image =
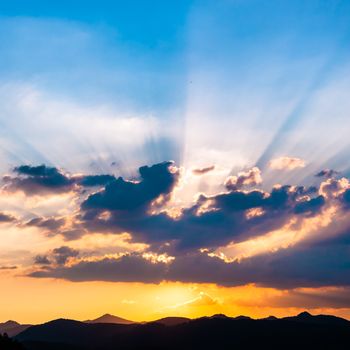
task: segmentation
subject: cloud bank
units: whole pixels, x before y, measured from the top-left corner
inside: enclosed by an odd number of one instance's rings
[[[139,167],[139,176],[129,180],[109,174],[93,175],[73,175],[53,167],[24,165],[14,168],[15,176],[4,178],[4,190],[9,191],[21,191],[30,197],[34,194],[47,196],[68,191],[75,193],[77,206],[75,212],[67,216],[42,217],[36,216],[17,225],[21,227],[36,227],[50,238],[60,234],[72,242],[35,255],[27,275],[37,278],[59,278],[75,281],[102,281],[158,283],[162,281],[175,281],[199,283],[214,283],[225,286],[238,286],[252,283],[258,285],[285,289],[305,287],[350,286],[349,256],[350,240],[350,222],[347,217],[350,206],[350,185],[346,177],[338,178],[321,175],[314,179],[325,178],[319,183],[311,186],[293,185],[275,185],[268,191],[262,189],[263,175],[257,167],[229,176],[221,185],[222,191],[212,194],[199,193],[191,205],[174,207],[177,186],[182,186],[180,170],[171,161]],[[106,254],[97,249],[93,251],[74,247],[75,243],[95,233],[103,235],[121,235],[128,232],[128,244],[141,244],[143,249],[136,251],[119,249],[115,254]],[[246,254],[240,247],[247,247],[260,244],[255,253]]]

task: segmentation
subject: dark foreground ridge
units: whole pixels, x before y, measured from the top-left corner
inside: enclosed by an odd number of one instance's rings
[[[350,322],[344,319],[333,316],[322,315],[314,316],[304,312],[297,316],[278,319],[274,317],[256,320],[246,317],[231,318],[224,315],[217,315],[191,320],[185,318],[173,319],[161,322],[120,324],[112,323],[89,323],[63,319],[56,320],[40,325],[32,326],[20,333],[14,338],[28,350],[89,350],[180,349],[275,349],[350,349]]]

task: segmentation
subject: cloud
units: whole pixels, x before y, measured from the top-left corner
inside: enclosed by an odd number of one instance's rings
[[[29,227],[33,226],[46,229],[50,231],[58,230],[59,229],[63,226],[64,226],[66,222],[65,218],[53,218],[55,217],[49,218],[37,217],[28,221],[23,225],[25,226],[29,226]]]
[[[0,266],[0,270],[13,270],[19,268],[16,266]]]
[[[48,255],[39,255],[35,256],[34,260],[34,264],[41,265],[50,265],[51,263],[51,262],[47,256]]]
[[[210,196],[201,195],[193,206],[182,209],[180,215],[176,217],[169,216],[165,210],[157,213],[143,210],[135,210],[134,206],[127,205],[114,193],[107,202],[97,213],[93,211],[91,216],[89,210],[85,211],[86,206],[82,206],[83,213],[82,220],[84,227],[90,230],[112,232],[117,233],[130,232],[134,241],[149,244],[156,250],[163,250],[173,254],[178,252],[204,248],[214,249],[232,242],[238,242],[248,238],[265,234],[272,230],[281,227],[293,217],[302,219],[304,215],[315,215],[321,210],[323,205],[322,198],[311,197],[314,188],[284,186],[274,188],[270,193],[257,190],[245,191],[235,190]],[[247,214],[250,209],[261,208],[261,215],[252,217]],[[110,211],[108,217],[99,217],[98,214],[102,209]],[[131,201],[135,196],[132,191],[128,191]],[[111,193],[107,185],[103,193]],[[120,199],[115,203],[110,201]]]
[[[260,170],[256,168],[241,172],[226,182],[226,191],[209,194],[201,194],[187,207],[179,207],[178,215],[174,216],[171,211],[173,202],[169,201],[180,179],[180,172],[171,161],[139,167],[139,178],[130,180],[109,176],[97,177],[93,175],[65,176],[73,181],[74,185],[83,188],[82,177],[86,177],[88,183],[83,186],[104,186],[94,192],[76,191],[79,207],[72,217],[36,217],[23,224],[55,231],[68,239],[74,239],[97,231],[99,235],[129,233],[131,243],[142,243],[143,251],[136,252],[118,251],[118,255],[106,255],[102,252],[77,250],[67,246],[62,246],[34,257],[34,262],[30,276],[61,278],[73,281],[104,281],[158,283],[162,281],[179,281],[193,283],[214,283],[225,286],[237,286],[251,283],[283,289],[290,288],[350,285],[349,270],[350,263],[348,254],[350,225],[346,219],[350,204],[350,185],[348,179],[325,178],[318,187],[310,186],[275,185],[270,191],[253,188],[262,182]],[[289,229],[295,240],[278,245],[278,249],[263,249],[253,254],[228,259],[219,249],[230,247],[254,238],[264,238],[275,232],[281,232],[281,240],[284,236],[283,230]],[[20,175],[29,177],[56,176],[58,171],[43,166],[21,168]],[[337,219],[336,232],[332,231],[332,221]],[[307,223],[313,227],[308,231],[302,229]]]
[[[85,176],[82,176],[81,181],[80,179],[79,184],[85,187],[104,186],[113,181],[116,179],[113,175],[89,175]]]
[[[16,221],[16,218],[15,217],[11,215],[6,213],[0,212],[0,223],[10,223]]]
[[[10,191],[21,191],[28,195],[43,195],[68,192],[79,188],[80,187],[89,187],[104,186],[113,181],[116,180],[114,176],[109,174],[93,175],[72,175],[64,173],[63,170],[54,167],[50,167],[43,164],[38,166],[24,165],[16,167],[12,170],[19,176],[4,176],[3,180],[5,183],[5,190]]]
[[[163,279],[166,269],[166,263],[155,263],[142,257],[142,256],[134,254],[129,255],[124,255],[117,259],[111,258],[106,258],[96,261],[82,261],[70,267],[59,267],[33,272],[29,275],[32,277],[49,277],[62,278],[73,281],[97,281],[95,280],[105,281],[158,283]]]
[[[210,172],[215,169],[215,165],[211,165],[213,166],[210,166],[202,168],[197,168],[192,170],[192,173],[196,175],[202,175]]]
[[[328,178],[328,179],[324,181],[320,184],[319,191],[320,194],[329,199],[336,198],[343,194],[345,194],[347,189],[349,188],[349,180],[345,178],[337,179],[332,178]]]
[[[348,190],[345,190],[341,197],[341,199],[346,208],[350,209],[350,189],[346,189]]]
[[[84,260],[43,270],[35,270],[29,276],[43,278],[48,277],[61,278],[75,281],[96,280],[100,281],[158,283],[162,281],[180,281],[186,283],[213,283],[224,286],[238,286],[253,283],[260,286],[274,287],[280,289],[290,289],[306,287],[350,286],[350,258],[348,253],[350,245],[350,224],[344,226],[341,232],[334,234],[332,228],[327,226],[320,235],[308,240],[303,240],[294,245],[285,247],[275,251],[266,251],[260,254],[238,260],[228,261],[219,256],[204,251],[198,252],[195,248],[183,254],[177,254],[174,258],[166,261],[159,259],[147,259],[145,254],[133,253],[115,258],[105,258],[90,260]],[[333,232],[331,236],[326,232]]]
[[[71,248],[67,246],[61,246],[61,247],[53,249],[52,254],[53,257],[58,265],[63,265],[67,262],[69,258],[73,257],[77,257],[79,255],[79,251]]]
[[[335,176],[339,174],[339,172],[332,169],[326,169],[322,170],[315,175],[317,177],[321,177],[330,178]]]
[[[302,159],[294,157],[279,157],[281,158],[272,159],[269,163],[270,168],[274,169],[275,170],[292,170],[305,167],[305,161]]]
[[[71,190],[75,182],[55,167],[48,167],[45,165],[34,166],[28,165],[22,165],[13,169],[19,175],[16,177],[7,176],[3,178],[6,190],[15,191],[21,191],[29,195],[39,194],[58,193],[66,192]]]
[[[218,300],[214,298],[212,298],[209,294],[202,292],[200,292],[198,296],[196,298],[174,305],[167,307],[169,309],[176,309],[184,307],[192,307],[211,306],[216,305],[218,304]]]
[[[325,205],[325,200],[324,196],[320,195],[318,196],[310,199],[304,200],[297,204],[296,205],[294,211],[296,214],[305,213],[312,213],[319,212],[321,207]]]
[[[36,217],[29,220],[19,225],[19,227],[36,227],[42,229],[42,233],[50,237],[58,235],[62,236],[64,240],[68,241],[72,240],[76,240],[89,232],[77,222],[75,216],[71,216],[63,217],[59,216],[57,217],[47,217],[49,218],[41,217]]]
[[[215,255],[209,255],[205,252],[194,252],[176,256],[173,260],[164,261],[146,259],[142,254],[134,253],[115,258],[104,258],[91,261],[82,261],[65,266],[57,266],[51,269],[37,270],[31,273],[31,277],[50,277],[67,279],[73,281],[88,281],[95,280],[100,281],[158,283],[162,281],[180,281],[186,283],[214,283],[224,286],[238,286],[252,283],[262,286],[266,286],[281,289],[290,289],[304,287],[343,286],[350,286],[350,257],[348,253],[350,245],[349,228],[338,235],[337,239],[329,240],[320,237],[317,242],[308,241],[286,248],[275,251],[270,251],[249,258],[227,262]]]
[[[73,228],[62,229],[56,232],[56,234],[58,234],[62,235],[63,239],[67,241],[69,241],[76,240],[89,233],[89,231],[80,226],[80,224],[75,223]]]
[[[285,308],[289,307],[300,308],[305,308],[306,304],[308,309],[321,308],[350,308],[350,287],[326,287],[324,288],[304,288],[291,290],[278,297],[271,298],[264,301],[268,304],[274,305],[274,307],[278,307]]]
[[[262,181],[260,168],[254,167],[253,168],[244,172],[240,172],[237,176],[231,176],[226,179],[225,183],[225,187],[229,190],[237,190],[243,187],[244,186],[254,186],[260,184]]]
[[[139,172],[141,177],[141,182],[136,182],[126,181],[120,177],[116,180],[107,184],[104,190],[91,195],[82,203],[83,210],[91,210],[97,213],[106,210],[120,211],[145,210],[151,203],[155,199],[162,195],[165,197],[172,191],[177,181],[179,174],[177,170],[173,167],[173,162],[163,162],[150,167],[144,166],[139,168]]]

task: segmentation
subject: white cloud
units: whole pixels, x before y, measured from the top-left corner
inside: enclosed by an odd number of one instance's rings
[[[293,170],[297,168],[302,168],[306,165],[304,160],[300,158],[294,157],[290,157],[284,156],[286,157],[281,157],[273,159],[269,162],[270,169],[271,168],[275,170]]]

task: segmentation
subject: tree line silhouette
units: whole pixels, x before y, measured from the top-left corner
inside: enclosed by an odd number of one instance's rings
[[[24,350],[24,348],[20,343],[15,340],[11,339],[7,334],[8,333],[3,333],[5,334],[0,334],[0,349],[3,350]]]

